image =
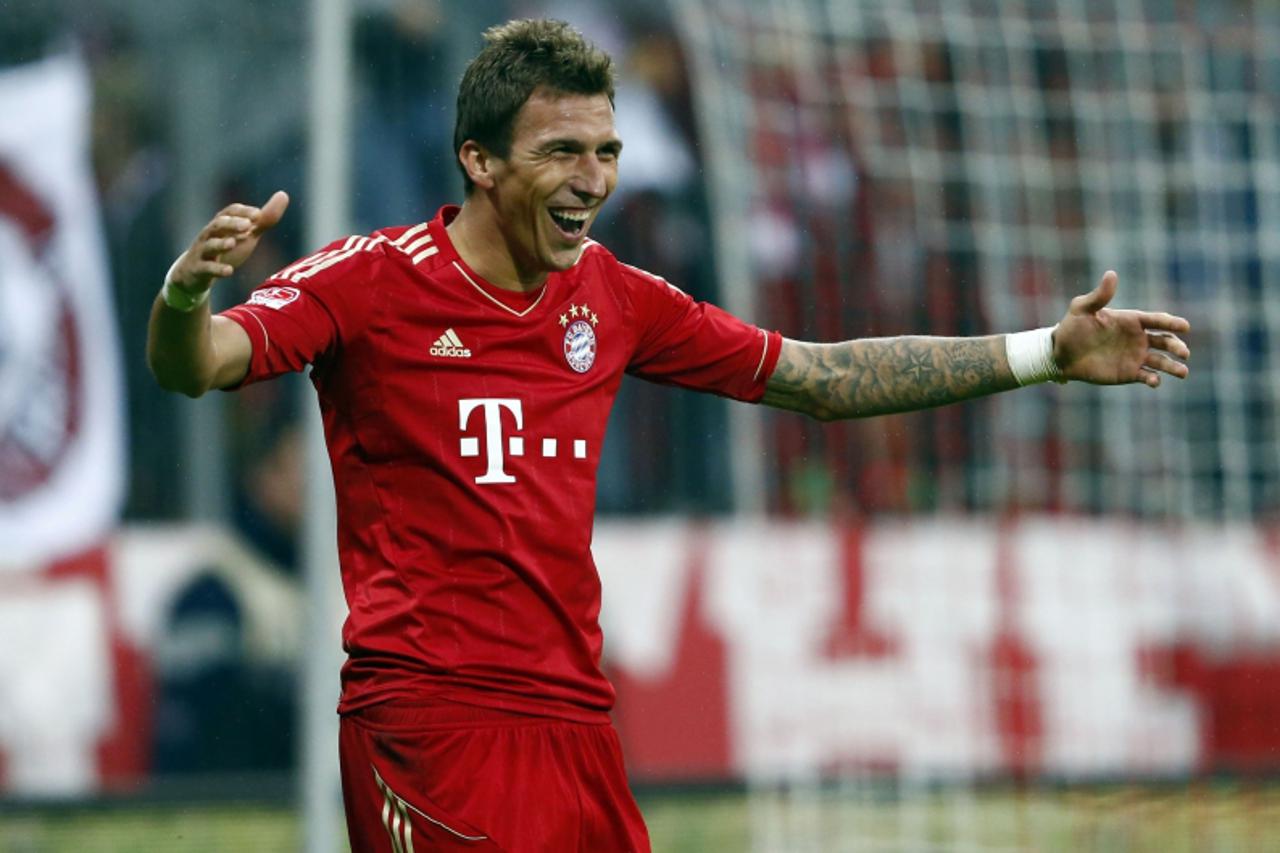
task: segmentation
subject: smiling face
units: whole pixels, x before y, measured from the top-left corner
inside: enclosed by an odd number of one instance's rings
[[[502,158],[489,154],[486,180],[477,182],[476,192],[485,193],[492,205],[516,279],[524,283],[541,281],[548,272],[569,269],[577,260],[590,225],[616,185],[621,141],[615,131],[612,106],[607,95],[580,95],[560,93],[539,86],[527,100],[516,117],[509,156]]]

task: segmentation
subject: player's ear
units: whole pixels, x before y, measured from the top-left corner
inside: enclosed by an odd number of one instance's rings
[[[495,177],[493,172],[497,159],[484,146],[473,140],[467,140],[462,145],[458,154],[459,160],[473,184],[482,189],[490,189],[494,186]]]

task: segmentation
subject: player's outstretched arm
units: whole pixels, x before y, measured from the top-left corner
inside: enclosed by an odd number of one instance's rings
[[[917,410],[978,397],[1046,379],[1085,381],[1096,384],[1142,383],[1157,388],[1163,373],[1185,379],[1190,351],[1179,335],[1191,329],[1186,319],[1165,313],[1106,308],[1116,292],[1117,275],[1109,270],[1093,292],[1074,298],[1063,320],[1050,331],[970,338],[904,337],[854,340],[830,345],[785,340],[762,402],[769,405],[805,413],[824,421]],[[1010,351],[1016,361],[1011,369]]]
[[[233,385],[246,375],[252,352],[248,336],[236,322],[211,315],[208,294],[217,280],[231,275],[252,254],[263,234],[280,221],[289,203],[288,195],[278,190],[261,208],[235,203],[220,211],[200,232],[170,270],[152,308],[148,330],[147,356],[149,367],[163,388],[197,398],[208,390]]]

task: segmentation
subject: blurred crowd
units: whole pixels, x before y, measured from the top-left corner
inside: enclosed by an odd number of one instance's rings
[[[278,187],[291,191],[295,207],[237,277],[219,286],[219,305],[238,303],[263,278],[316,247],[305,245],[307,41],[305,0],[141,3],[136,0],[6,0],[0,19],[0,64],[15,66],[54,51],[79,50],[91,67],[95,90],[92,155],[102,205],[125,369],[130,448],[127,522],[210,518],[227,523],[286,573],[296,573],[305,487],[300,418],[306,380],[298,376],[221,395],[197,412],[217,422],[227,481],[215,507],[191,506],[191,456],[208,452],[192,436],[191,402],[161,391],[146,371],[143,352],[148,311],[170,261],[208,216],[230,201],[260,202]],[[796,62],[760,63],[742,83],[760,109],[744,147],[757,160],[749,214],[751,263],[760,283],[757,320],[791,337],[825,340],[916,332],[963,336],[1037,325],[1045,316],[993,317],[982,286],[976,226],[1024,225],[1040,215],[1065,247],[1050,271],[1017,246],[1007,259],[1017,311],[1062,298],[1061,281],[1088,282],[1094,275],[1084,251],[1082,182],[1057,183],[1039,207],[983,224],[971,180],[949,176],[928,187],[914,175],[869,175],[869,144],[908,161],[907,136],[928,138],[923,154],[943,160],[966,147],[960,104],[866,113],[875,134],[812,86],[839,93],[905,75],[903,46],[872,34],[852,62],[814,63],[816,81],[795,74]],[[623,260],[663,276],[698,298],[719,301],[705,171],[713,152],[695,117],[689,61],[665,4],[515,0],[354,0],[353,233],[426,219],[462,194],[451,146],[456,81],[486,27],[512,17],[549,16],[571,20],[618,62],[617,124],[625,145],[619,189],[592,234]],[[789,515],[1023,508],[1090,509],[1089,494],[1067,507],[1053,484],[1038,483],[1037,504],[1006,506],[993,502],[982,468],[996,410],[972,405],[901,418],[825,426],[789,416],[768,418],[770,510]],[[607,512],[711,514],[729,509],[728,407],[719,399],[628,381],[619,396],[599,472],[599,508]],[[199,700],[233,681],[259,693],[258,711],[286,725],[289,693],[248,673],[216,668],[171,678],[172,721],[195,713],[237,719]],[[1106,469],[1097,430],[1069,440],[1048,417],[1026,448],[1005,448],[1056,477],[1071,453],[1073,465]],[[288,752],[258,743],[210,756],[181,734],[219,725],[213,721],[167,729],[163,767],[205,766],[215,760],[289,762]],[[961,78],[943,41],[923,42],[910,55],[910,72],[920,84],[950,91]],[[1039,124],[1047,162],[1078,173],[1080,129],[1065,112]],[[172,619],[216,613],[235,621],[235,602],[207,583],[190,589]],[[1034,53],[1032,85],[1049,97],[1065,89],[1064,53],[1051,48]],[[1179,297],[1194,298],[1206,279],[1202,259],[1183,251],[1167,270]],[[1179,104],[1165,98],[1154,127],[1172,165],[1180,144]],[[1234,221],[1257,227],[1257,199],[1244,196]],[[1221,145],[1247,145],[1247,131],[1226,126]],[[1167,200],[1172,222],[1187,203],[1174,189]],[[1262,299],[1259,270],[1242,270]]]
[[[57,52],[79,52],[90,67],[94,90],[91,157],[98,185],[125,371],[129,449],[126,524],[206,519],[228,524],[284,573],[296,576],[306,482],[300,413],[308,401],[303,377],[289,377],[194,403],[159,390],[144,364],[148,312],[166,269],[200,223],[229,201],[259,202],[279,187],[291,192],[295,206],[236,277],[219,285],[215,306],[239,303],[260,280],[315,247],[305,245],[307,40],[305,0],[268,4],[239,0],[218,7],[180,0],[158,6],[128,1],[12,0],[0,18],[0,66],[17,66]],[[481,0],[460,11],[437,0],[354,0],[352,233],[431,218],[441,205],[462,200],[451,144],[456,83],[484,28],[514,17],[548,15],[569,18],[615,57],[619,69],[618,124],[627,149],[620,189],[593,234],[623,259],[665,276],[699,298],[716,298],[696,135],[681,48],[664,13],[620,2],[583,9],[574,4]],[[246,619],[234,593],[210,571],[177,596],[167,617],[168,653],[157,662],[154,770],[161,772],[286,768],[292,763],[293,688],[288,674],[261,671],[234,640],[187,655],[184,640],[216,625],[218,636],[238,637]],[[724,413],[717,401],[629,384],[621,396],[601,465],[601,510],[624,512],[711,512],[728,507],[726,455],[706,452],[706,437],[724,431]],[[192,506],[193,455],[217,452],[201,444],[212,435],[225,453],[213,463],[225,487],[202,492],[218,506]]]
[[[271,383],[222,398],[200,412],[224,420],[230,477],[222,509],[194,508],[183,485],[187,402],[159,391],[142,364],[146,316],[162,272],[196,227],[224,202],[264,200],[277,187],[291,191],[295,207],[240,275],[220,287],[221,305],[236,303],[262,278],[314,247],[304,245],[307,83],[305,0],[263,4],[234,0],[213,10],[192,0],[174,0],[158,9],[132,0],[8,0],[0,27],[0,58],[11,65],[74,44],[89,59],[96,87],[93,145],[125,355],[131,448],[128,518],[228,517],[280,565],[291,566],[300,507],[299,382]],[[946,41],[922,38],[913,46],[871,28],[855,51],[761,61],[745,69],[741,86],[757,107],[741,149],[754,159],[750,251],[759,289],[755,319],[792,337],[823,340],[914,332],[965,335],[1034,325],[1049,318],[1037,309],[1092,281],[1080,141],[1087,132],[1067,109],[1047,109],[1032,142],[1064,180],[1008,198],[1012,208],[992,221],[967,165],[938,175],[884,171],[884,163],[951,162],[969,146],[956,86],[984,84],[958,68]],[[618,61],[617,124],[626,144],[619,189],[593,234],[623,259],[666,277],[699,298],[718,300],[703,160],[710,155],[692,109],[691,73],[668,8],[615,2],[586,6],[552,0],[479,0],[460,8],[437,0],[354,0],[353,208],[352,232],[425,219],[461,193],[451,148],[455,82],[485,27],[513,16],[556,15],[573,21]],[[768,421],[775,458],[768,506],[784,514],[847,509],[860,512],[992,508],[973,480],[974,435],[990,433],[990,409],[969,407],[893,421],[822,426],[787,417]],[[729,507],[725,405],[687,393],[625,383],[601,469],[599,503],[604,512],[715,512]],[[1171,281],[1170,297],[1201,299],[1211,275],[1205,253],[1179,235],[1205,226],[1192,186],[1169,179],[1165,205],[1174,248],[1167,268],[1141,271]],[[1188,162],[1187,107],[1172,86],[1154,102],[1158,167],[1174,174]],[[1011,235],[1002,265],[1014,309],[985,303],[979,228],[987,226]],[[1051,104],[1071,93],[1065,50],[1049,43],[1029,53],[1029,81]],[[1222,216],[1246,233],[1259,227],[1259,197],[1247,187],[1224,195]],[[1032,449],[1042,470],[1070,452],[1077,467],[1106,465],[1088,449],[1054,446],[1062,437],[1040,435]],[[1249,163],[1249,128],[1223,123],[1214,144],[1240,163]],[[1209,81],[1237,91],[1256,70],[1225,65]],[[1055,257],[1038,257],[1026,233],[1042,227],[1053,233]],[[919,107],[888,99],[907,78],[928,95]],[[889,94],[851,111],[829,94],[872,91]],[[1238,271],[1260,300],[1262,277],[1256,255]],[[765,18],[759,33],[738,21],[744,38],[765,38]],[[882,167],[872,180],[867,162],[874,155]],[[1256,329],[1247,347],[1266,348]]]
[[[476,48],[483,27],[512,17],[545,14],[568,16],[615,56],[619,66],[618,125],[628,147],[620,188],[594,235],[625,259],[665,276],[702,299],[716,296],[694,124],[680,46],[663,15],[613,4],[589,15],[543,3],[497,2],[474,4],[464,25],[446,18],[443,4],[432,0],[362,0],[356,3],[353,52],[358,95],[354,104],[353,233],[429,218],[442,204],[460,201],[460,182],[452,154],[453,99],[462,62]],[[123,2],[116,17],[100,11],[73,16],[96,81],[94,158],[104,206],[127,365],[129,410],[134,436],[128,516],[143,519],[182,517],[186,512],[181,477],[183,402],[158,390],[142,365],[146,315],[158,281],[182,242],[178,172],[189,154],[177,147],[183,108],[155,71],[158,61]],[[628,388],[615,418],[601,476],[600,507],[606,511],[711,511],[725,508],[723,460],[695,448],[698,439],[717,429],[718,407],[685,394]],[[284,566],[292,566],[302,492],[298,418],[299,383],[284,381],[246,389],[218,404],[225,412],[234,522],[253,542]],[[232,200],[259,201],[280,186],[294,194],[294,208],[241,274],[221,287],[223,305],[237,302],[260,280],[311,248],[303,244],[305,117],[295,102],[276,105],[290,119],[262,132],[232,126],[227,135],[239,149],[215,168],[209,212]],[[286,38],[259,32],[263,45],[246,40],[233,48],[229,62],[253,63],[266,51],[286,52],[295,58],[293,94],[306,85],[303,32]],[[214,68],[247,89],[236,98],[254,98],[251,72]],[[673,452],[639,462],[629,447],[669,446]],[[214,108],[226,114],[225,96],[217,97]]]

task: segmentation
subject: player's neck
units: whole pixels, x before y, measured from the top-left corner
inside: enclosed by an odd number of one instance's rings
[[[523,274],[505,240],[501,238],[502,230],[494,209],[470,196],[463,204],[457,215],[446,227],[449,238],[461,259],[475,272],[495,287],[516,292],[526,292],[538,289],[546,280],[547,272],[543,270]]]

